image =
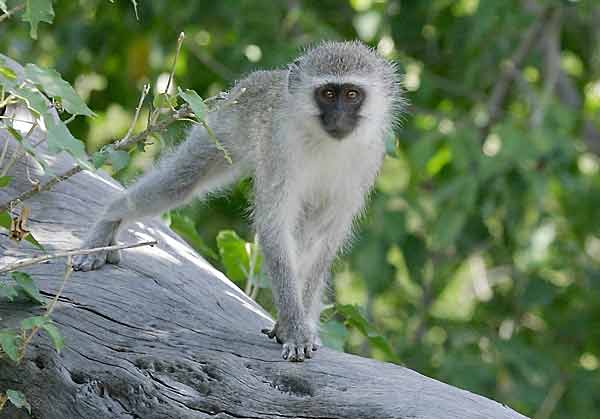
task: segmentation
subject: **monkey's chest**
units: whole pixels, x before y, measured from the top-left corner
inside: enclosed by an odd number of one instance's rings
[[[378,157],[368,153],[362,153],[360,149],[354,148],[331,147],[314,152],[299,159],[304,164],[296,166],[295,175],[293,181],[303,203],[310,207],[314,206],[319,207],[328,203],[334,204],[341,201],[365,194],[371,186],[380,165]]]

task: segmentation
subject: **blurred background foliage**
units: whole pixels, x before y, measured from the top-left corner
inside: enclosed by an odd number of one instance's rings
[[[327,344],[358,354],[401,363],[424,374],[496,399],[534,418],[586,419],[600,416],[600,124],[600,3],[596,0],[430,0],[230,0],[214,1],[166,0],[138,1],[138,20],[130,0],[54,1],[56,15],[53,25],[40,23],[38,40],[29,38],[29,28],[18,15],[0,22],[0,51],[17,60],[55,68],[73,85],[97,116],[77,119],[68,126],[78,138],[85,139],[89,153],[127,133],[143,84],[150,81],[157,90],[165,86],[180,30],[187,36],[176,67],[176,84],[210,97],[254,69],[280,67],[294,58],[303,46],[324,39],[361,39],[397,63],[404,76],[410,104],[395,148],[390,153],[350,252],[338,261],[329,299],[339,310],[323,319]],[[253,235],[245,219],[251,185],[245,180],[230,194],[166,214],[173,227],[212,262],[227,270],[227,260],[218,257],[224,246],[235,246],[236,234],[251,243]],[[160,149],[181,139],[185,125],[174,127],[115,176],[127,183],[152,164]],[[270,310],[269,292],[252,290],[254,296]],[[7,1],[9,8],[19,4],[20,0]]]

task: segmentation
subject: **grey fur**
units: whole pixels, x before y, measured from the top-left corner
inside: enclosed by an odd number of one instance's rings
[[[322,294],[333,260],[351,235],[353,219],[360,213],[383,160],[386,136],[390,135],[403,107],[400,84],[394,66],[371,49],[358,42],[324,42],[306,52],[285,70],[259,71],[238,82],[229,94],[237,99],[209,115],[208,122],[232,157],[233,163],[229,164],[202,127],[192,129],[187,140],[172,154],[111,203],[86,238],[85,247],[109,245],[114,242],[117,229],[123,222],[166,211],[191,199],[225,187],[245,176],[253,176],[255,188],[254,222],[265,257],[265,265],[272,282],[274,297],[280,314],[274,329],[262,331],[283,343],[283,357],[292,361],[301,361],[312,356],[318,345],[318,325]],[[327,82],[354,83],[367,92],[367,100],[358,113],[359,123],[348,137],[340,141],[329,137],[320,125],[318,110],[313,97],[314,89]],[[106,262],[118,262],[118,255],[103,253],[76,257],[75,269],[88,270],[99,268]]]

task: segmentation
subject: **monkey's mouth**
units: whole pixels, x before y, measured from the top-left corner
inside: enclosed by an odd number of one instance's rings
[[[358,122],[359,117],[355,115],[350,116],[345,113],[325,113],[320,115],[321,126],[329,136],[337,140],[342,140],[354,131]]]

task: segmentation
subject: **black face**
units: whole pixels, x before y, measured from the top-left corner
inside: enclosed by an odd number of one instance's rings
[[[314,93],[315,99],[320,111],[320,118],[323,129],[332,137],[338,139],[342,139],[352,132],[356,126],[360,117],[358,113],[364,100],[365,96],[364,90],[357,86],[352,84],[337,84],[329,83],[317,88]]]

